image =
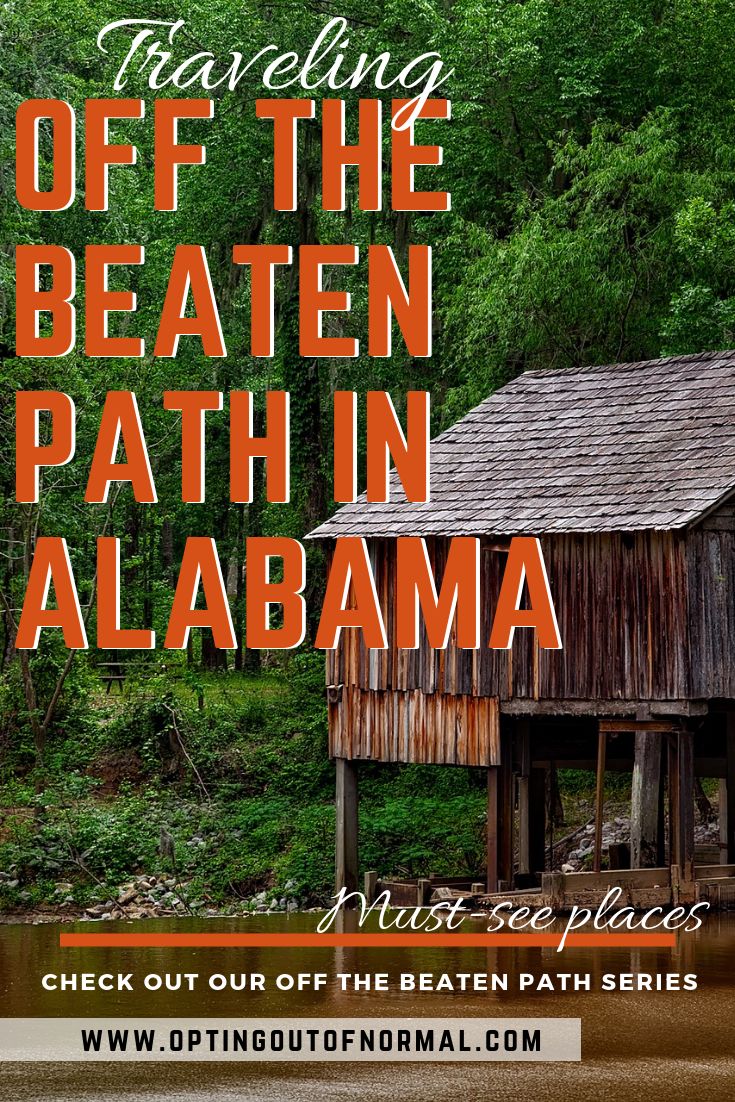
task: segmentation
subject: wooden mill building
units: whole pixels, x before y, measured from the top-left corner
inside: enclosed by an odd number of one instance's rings
[[[388,650],[366,650],[360,632],[346,629],[327,661],[330,751],[337,763],[337,885],[357,885],[357,765],[360,761],[413,762],[482,767],[488,770],[488,891],[533,880],[545,862],[545,773],[554,766],[598,769],[598,798],[595,861],[599,869],[604,769],[625,769],[633,772],[632,864],[674,866],[684,882],[694,879],[694,775],[722,778],[725,859],[735,863],[735,351],[604,367],[526,372],[483,402],[432,443],[430,502],[407,503],[394,477],[389,504],[348,504],[311,534],[316,539],[358,535],[367,539],[389,638]],[[425,536],[439,585],[450,537],[478,535],[482,549],[482,650],[432,650],[424,638],[417,651],[399,651],[391,641],[396,536]],[[534,535],[541,540],[564,649],[541,650],[531,629],[517,629],[510,651],[486,648],[509,540],[513,535]]]

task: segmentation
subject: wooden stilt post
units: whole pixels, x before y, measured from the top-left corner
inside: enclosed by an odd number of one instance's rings
[[[530,722],[526,719],[521,719],[518,724],[518,748],[519,768],[518,791],[519,825],[519,845],[518,872],[520,876],[526,876],[532,871],[531,867],[530,808],[531,743],[530,736]]]
[[[678,866],[680,881],[691,884],[694,880],[694,736],[690,729],[684,728],[669,737],[670,865]]]
[[[372,904],[375,900],[377,896],[378,874],[377,870],[370,870],[365,872],[363,880],[363,891],[368,905]]]
[[[726,788],[727,798],[726,803],[727,841],[727,863],[735,863],[735,713],[728,712],[726,718]]]
[[[691,729],[684,728],[678,734],[679,783],[679,799],[680,803],[679,822],[680,837],[679,850],[682,881],[693,884],[694,879],[694,736]]]
[[[350,891],[357,891],[358,885],[358,787],[356,762],[343,758],[336,758],[336,889],[338,893],[343,887]]]
[[[511,886],[513,876],[514,858],[514,832],[512,736],[511,730],[505,730],[501,732],[501,756],[498,798],[498,878],[500,891]]]
[[[681,835],[679,819],[680,815],[679,786],[678,737],[675,733],[668,737],[668,792],[669,814],[669,866],[681,866],[680,845]]]
[[[546,858],[546,784],[545,769],[532,767],[530,773],[530,801],[529,816],[530,820],[529,835],[529,856],[530,872],[535,873],[541,873],[545,870]]]
[[[607,733],[600,730],[598,736],[597,775],[596,780],[595,823],[594,848],[594,861],[593,868],[595,872],[601,872],[602,838],[602,831],[604,812],[604,785]]]
[[[658,795],[657,854],[657,867],[662,868],[666,865],[665,809],[666,798],[666,757],[664,751],[666,744],[665,739],[661,741],[660,752],[660,765]]]
[[[499,766],[490,766],[487,772],[487,825],[486,829],[487,839],[487,889],[488,893],[498,892],[499,868],[498,837],[499,779]]]
[[[718,816],[719,828],[720,864],[728,864],[728,818],[727,795],[727,782],[726,778],[720,778],[719,783],[719,812]]]
[[[655,867],[658,855],[659,795],[661,763],[661,734],[649,731],[637,731],[635,735],[635,758],[632,781],[631,802],[631,868]]]

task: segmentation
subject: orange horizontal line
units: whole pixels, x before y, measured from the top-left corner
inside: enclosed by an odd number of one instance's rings
[[[171,948],[274,948],[280,949],[344,947],[363,948],[425,947],[438,948],[523,948],[529,947],[558,948],[563,935],[559,933],[503,933],[455,933],[282,933],[73,933],[61,932],[60,947]],[[564,944],[569,947],[671,948],[676,946],[676,936],[672,933],[569,933]]]

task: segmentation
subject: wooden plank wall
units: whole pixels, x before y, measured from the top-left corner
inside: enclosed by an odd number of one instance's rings
[[[692,695],[701,698],[735,698],[735,533],[724,529],[729,516],[715,515],[706,526],[691,533],[688,542],[689,576],[689,628],[692,659]]]
[[[329,705],[330,756],[353,759],[474,766],[496,765],[500,762],[499,709],[496,698],[411,691],[362,689],[353,685],[346,685]]]
[[[585,535],[565,535],[542,541],[564,647],[561,652],[539,651],[538,696],[543,699],[573,699],[642,701],[687,699],[691,696],[689,647],[686,536],[671,532],[641,532]],[[526,695],[522,686],[514,686],[515,695]]]
[[[368,651],[358,630],[344,630],[338,649],[327,654],[327,684],[356,686],[364,690],[390,690],[500,698],[501,702],[518,698],[546,700],[678,700],[711,694],[692,689],[690,674],[687,570],[687,536],[665,531],[628,534],[561,535],[541,540],[564,647],[562,651],[541,651],[528,629],[517,629],[512,651],[460,650],[451,638],[446,651],[430,649],[423,630],[419,647],[412,652],[395,648],[395,540],[371,540],[372,559],[389,641],[388,649]],[[506,555],[487,546],[482,550],[482,641],[488,640]],[[426,541],[437,578],[441,579],[448,546],[447,540],[431,539]],[[722,620],[735,639],[735,602]],[[709,569],[714,578],[717,568],[716,560]],[[715,533],[718,537],[732,539],[730,533]]]
[[[580,700],[630,702],[735,698],[735,514],[730,508],[686,533],[658,532],[555,536],[541,540],[564,646],[563,651],[541,651],[529,630],[517,629],[512,651],[460,650],[452,637],[445,652],[429,648],[422,625],[419,648],[411,652],[395,647],[395,541],[371,541],[371,556],[390,645],[383,651],[365,649],[360,631],[344,630],[338,649],[327,654],[327,681],[333,687],[330,709],[331,753],[365,759],[486,765],[497,764],[497,703],[521,699],[548,701]],[[482,553],[482,641],[488,640],[506,556],[485,544]],[[435,538],[426,542],[437,579],[442,577],[449,542]]]

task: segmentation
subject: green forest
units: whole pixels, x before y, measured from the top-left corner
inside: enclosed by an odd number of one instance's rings
[[[297,653],[261,652],[243,647],[245,537],[283,534],[300,539],[333,511],[331,437],[334,390],[387,390],[400,414],[409,389],[431,391],[433,432],[448,427],[485,396],[524,370],[629,361],[732,346],[735,323],[735,6],[728,0],[353,0],[342,3],[240,0],[128,1],[123,12],[117,0],[0,0],[0,865],[0,910],[102,904],[136,875],[166,874],[176,886],[181,910],[249,907],[266,897],[314,903],[330,893],[333,863],[333,772],[327,753],[323,658],[311,645],[325,576],[321,550],[308,544],[308,638]],[[416,140],[444,146],[443,166],[426,170],[432,187],[452,192],[451,212],[359,211],[356,170],[348,170],[346,212],[325,212],[321,206],[318,121],[298,129],[299,185],[295,212],[273,210],[272,127],[255,118],[254,100],[264,93],[255,67],[233,91],[216,90],[213,121],[181,123],[179,141],[207,141],[207,165],[180,172],[178,211],[154,212],[152,116],[154,95],[202,95],[201,88],[155,92],[131,68],[123,93],[112,90],[126,40],[111,37],[107,54],[96,48],[98,30],[118,18],[182,21],[180,52],[253,55],[268,44],[304,55],[325,22],[338,15],[348,19],[351,54],[390,52],[397,65],[434,50],[454,73],[441,92],[452,100],[452,121],[418,123]],[[433,356],[414,360],[395,334],[392,358],[306,359],[299,355],[297,271],[277,269],[275,356],[251,357],[249,270],[230,261],[234,244],[347,244],[390,244],[401,264],[413,242],[433,247]],[[239,648],[219,651],[206,631],[194,631],[187,651],[132,652],[121,665],[105,651],[68,652],[58,631],[44,631],[37,651],[16,651],[15,634],[36,538],[65,535],[90,636],[94,640],[96,538],[103,533],[123,540],[123,623],[164,632],[183,546],[188,535],[214,536],[222,559]],[[77,348],[60,359],[15,356],[15,245],[36,242],[61,244],[75,253],[82,299],[84,247],[91,243],[142,243],[147,261],[123,277],[137,295],[136,331],[150,349],[142,359],[85,358],[81,311]],[[362,864],[386,872],[462,874],[482,867],[485,800],[480,773],[413,767],[364,769]],[[145,98],[147,120],[115,122],[115,139],[138,146],[137,165],[111,171],[109,211],[84,210],[83,134],[78,137],[77,201],[63,212],[22,210],[15,197],[15,112],[29,97],[66,99],[82,121],[84,100],[116,95]],[[258,428],[268,389],[291,392],[292,498],[288,504],[268,504],[259,462],[252,505],[229,502],[227,421],[208,419],[206,503],[181,504],[180,424],[161,404],[164,389],[252,390]],[[84,505],[83,492],[106,391],[136,391],[159,498],[157,506],[137,504],[124,483],[101,505]],[[14,501],[14,392],[21,389],[65,390],[77,404],[77,459],[45,475],[37,505]],[[201,244],[206,250],[228,355],[207,359],[196,339],[182,339],[176,359],[155,357],[152,351],[176,244]],[[332,324],[353,337],[367,333],[366,278],[363,265],[340,270],[334,282],[352,294],[352,311]],[[359,91],[345,90],[347,134],[354,141]],[[48,171],[53,136],[41,127],[38,143]]]

